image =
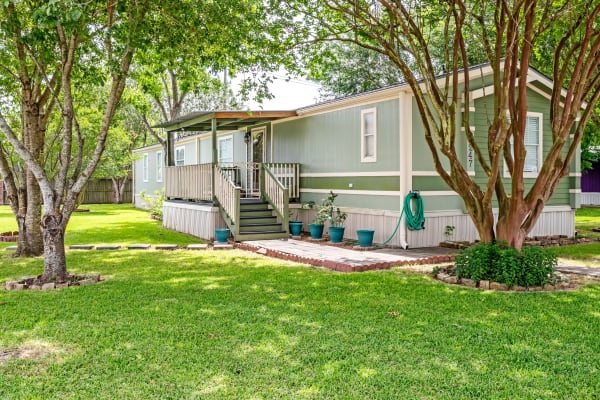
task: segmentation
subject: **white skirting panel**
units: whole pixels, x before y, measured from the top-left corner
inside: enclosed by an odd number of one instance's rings
[[[214,240],[214,236],[215,228],[225,228],[226,225],[219,213],[218,208],[211,205],[207,205],[191,203],[165,201],[163,207],[163,227],[185,233],[207,240]]]
[[[600,193],[596,192],[581,192],[581,204],[584,205],[600,205]]]
[[[478,239],[478,234],[469,216],[461,211],[450,211],[425,213],[426,221],[424,230],[418,231],[407,230],[407,241],[410,248],[414,248],[438,246],[440,242],[447,240],[462,241],[474,241]],[[357,240],[356,229],[375,229],[374,243],[382,243],[390,237],[393,233],[398,221],[399,213],[395,211],[390,211],[359,209],[350,209],[342,208],[348,215],[345,225],[344,238],[353,240]],[[548,207],[544,210],[530,236],[565,235],[572,237],[575,233],[575,210],[567,207]],[[308,232],[308,224],[313,220],[315,210],[301,210],[299,214],[304,223],[304,231]],[[401,246],[399,230],[387,245],[394,246]],[[445,236],[446,226],[454,226],[453,235],[449,237]]]

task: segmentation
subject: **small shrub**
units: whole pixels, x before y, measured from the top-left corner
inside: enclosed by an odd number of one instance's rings
[[[155,193],[156,197],[151,197],[146,195],[145,190],[140,192],[140,196],[147,206],[149,210],[151,215],[162,218],[163,214],[163,205],[165,197],[165,193],[164,190],[155,190],[154,195]]]
[[[526,287],[543,285],[555,280],[555,270],[557,262],[556,255],[540,247],[525,247],[519,252],[513,248],[495,243],[491,244],[481,243],[460,252],[455,259],[457,277],[471,279],[475,281],[488,280],[503,283],[510,287],[517,285]]]

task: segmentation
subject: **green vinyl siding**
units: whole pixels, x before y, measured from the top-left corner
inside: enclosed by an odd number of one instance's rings
[[[475,111],[470,114],[471,125],[475,127],[475,139],[483,154],[487,155],[488,122],[493,118],[493,97],[491,95],[474,100]],[[532,90],[528,90],[528,112],[543,113],[543,128],[542,151],[543,157],[547,154],[552,144],[551,133],[551,129],[549,117],[549,100]],[[569,193],[569,179],[565,178],[558,184],[554,194],[547,203],[548,206],[567,205],[571,204]],[[480,164],[475,162],[475,176],[472,178],[483,188],[487,182],[487,176]],[[500,172],[506,191],[510,192],[511,178],[504,176],[504,162],[501,160]],[[536,178],[524,178],[526,194],[534,183]],[[497,203],[494,199],[494,207],[497,207]]]
[[[369,194],[361,195],[353,194],[337,193],[336,204],[342,207],[347,207],[377,210],[382,210],[399,211],[401,199],[395,195],[389,195],[391,196]],[[303,202],[314,201],[317,205],[322,204],[323,200],[327,197],[327,193],[317,193],[303,192],[301,195],[301,201]]]
[[[399,155],[399,103],[397,99],[393,99],[319,114],[306,116],[273,124],[273,162],[296,162],[302,164],[302,172],[332,173],[337,172],[355,172],[398,171],[400,166]],[[377,162],[361,163],[361,109],[376,108],[377,112],[377,151]]]
[[[457,195],[430,196],[423,192],[422,196],[425,212],[434,211],[441,211],[460,210],[466,212],[463,200]]]
[[[341,190],[358,190],[381,191],[400,191],[400,186],[399,177],[368,177],[302,177],[300,181],[301,188]]]
[[[451,190],[441,177],[437,176],[413,176],[412,181],[412,190],[425,191],[446,191]]]

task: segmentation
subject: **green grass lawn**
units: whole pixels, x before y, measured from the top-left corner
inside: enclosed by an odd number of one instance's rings
[[[396,271],[342,274],[272,259],[240,251],[173,252],[123,251],[68,251],[69,269],[77,273],[98,272],[109,277],[105,283],[57,291],[0,292],[0,399],[446,399],[498,398],[597,399],[600,389],[600,286],[594,285],[572,292],[542,293],[510,293],[482,291],[444,285],[425,276]],[[146,232],[148,240],[176,242],[174,234],[163,231],[143,213],[124,207],[102,206],[105,217],[95,219],[95,213],[76,215],[67,240],[116,242],[120,234],[130,238],[132,222],[136,222],[134,231]],[[0,252],[0,281],[41,272],[42,259],[14,259],[6,252]],[[19,350],[23,359],[7,357]],[[115,234],[111,223],[121,224]]]
[[[570,263],[580,265],[586,265],[596,267],[600,267],[600,242],[593,242],[593,243],[571,246],[564,246],[551,249],[562,259],[561,262]],[[595,207],[579,208],[576,213],[576,229],[579,236],[594,239],[600,239],[600,233],[591,230],[600,227],[600,208]]]
[[[124,245],[138,243],[158,244],[165,243],[171,243],[183,246],[192,243],[198,243],[202,241],[191,236],[163,229],[160,222],[149,219],[149,212],[133,208],[130,204],[125,205],[87,204],[80,207],[90,212],[74,213],[69,223],[65,237],[66,246],[73,244],[120,244]],[[0,206],[0,232],[18,229],[15,220],[9,206]]]

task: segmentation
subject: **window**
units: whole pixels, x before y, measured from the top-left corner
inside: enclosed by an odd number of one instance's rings
[[[163,160],[164,160],[162,151],[158,151],[156,154],[156,181],[158,182],[162,182],[163,180]]]
[[[528,112],[526,118],[527,118],[525,130],[524,143],[526,154],[523,171],[523,177],[537,177],[540,169],[543,157],[542,151],[543,119],[543,113],[538,113]],[[510,177],[510,174],[505,164],[504,173],[505,177]],[[511,136],[511,145],[513,141]]]
[[[537,175],[541,166],[542,154],[541,155],[542,127],[542,115],[538,114],[528,113],[526,125],[524,143],[527,154],[526,155],[524,167],[524,174],[533,174]]]
[[[143,165],[142,164],[143,172],[143,180],[144,182],[148,182],[149,178],[149,173],[148,158],[148,154],[144,152],[142,161]]]
[[[181,166],[185,165],[185,147],[181,146],[182,147],[176,147],[175,150],[175,166]]]
[[[377,146],[376,135],[376,124],[377,120],[375,108],[361,110],[361,162],[376,162],[376,150]]]
[[[221,163],[233,163],[233,139],[232,135],[227,137],[218,139],[218,161],[221,165]]]

